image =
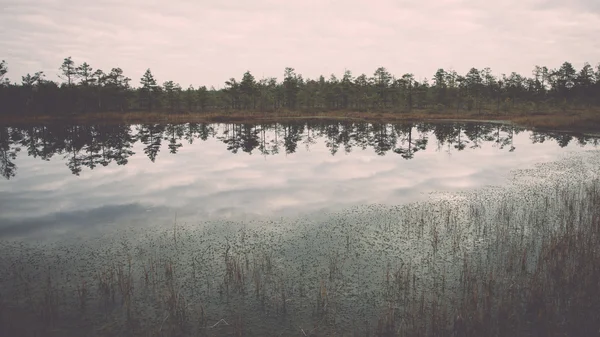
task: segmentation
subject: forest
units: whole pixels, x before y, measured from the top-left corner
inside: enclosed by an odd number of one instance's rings
[[[355,77],[349,69],[339,77],[334,74],[313,79],[305,78],[293,68],[286,68],[281,81],[274,77],[258,79],[247,70],[240,79],[229,78],[221,89],[205,86],[184,88],[172,81],[159,82],[148,68],[137,83],[125,75],[122,69],[114,68],[107,72],[94,68],[87,63],[78,64],[68,56],[57,70],[62,83],[46,80],[42,71],[22,76],[20,83],[8,79],[9,67],[5,60],[0,63],[0,116],[68,116],[88,113],[142,111],[172,113],[189,113],[245,111],[276,112],[292,111],[305,112],[344,111],[375,112],[396,112],[427,111],[441,113],[499,114],[512,112],[533,113],[547,111],[566,111],[570,109],[594,110],[600,106],[600,64],[595,67],[586,62],[578,71],[569,61],[554,69],[543,66],[535,66],[530,77],[515,73],[496,75],[488,68],[481,69],[471,68],[464,76],[453,70],[438,69],[431,79],[417,80],[413,74],[393,75],[384,67],[378,67],[372,75],[362,74]]]

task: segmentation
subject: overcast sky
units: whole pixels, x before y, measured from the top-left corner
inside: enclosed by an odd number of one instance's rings
[[[431,78],[437,68],[453,69],[464,74],[471,68],[491,67],[495,74],[516,72],[529,76],[535,64],[555,68],[568,59],[579,69],[586,60],[595,66],[600,59],[600,0],[342,0],[224,0],[220,1],[190,0],[0,0],[0,58],[7,61],[10,80],[20,82],[21,75],[43,70],[49,79],[55,79],[63,59],[70,55],[77,64],[87,61],[93,67],[106,71],[120,66],[136,87],[145,68],[150,68],[159,82],[174,80],[186,88],[189,84],[221,87],[229,77],[239,78],[248,69],[257,77],[282,77],[285,67],[292,67],[306,78],[334,73],[340,76],[346,68],[358,75],[363,72],[371,76],[377,67],[384,66],[393,74],[413,73],[418,79]]]

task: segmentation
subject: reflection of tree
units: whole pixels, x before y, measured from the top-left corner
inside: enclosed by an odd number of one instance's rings
[[[369,124],[364,123],[360,123],[357,125],[353,125],[355,137],[355,142],[356,146],[363,150],[367,149],[367,148],[370,144],[370,128]]]
[[[504,149],[505,146],[509,146],[509,152],[513,152],[515,150],[514,141],[514,136],[515,132],[513,127],[503,126],[502,129],[506,134],[505,139],[502,143],[501,149]]]
[[[74,175],[79,175],[82,170],[83,160],[81,152],[88,142],[91,137],[88,137],[88,129],[78,126],[70,126],[65,128],[63,133],[65,138],[65,157],[67,160],[66,164]]]
[[[128,162],[128,158],[134,154],[132,149],[135,138],[131,133],[130,126],[120,125],[111,127],[107,131],[107,138],[103,146],[107,154],[109,162],[113,160],[119,165],[126,165]]]
[[[338,140],[343,144],[345,153],[350,153],[352,150],[352,124],[350,123],[342,123],[340,133]]]
[[[49,129],[45,125],[40,127],[31,127],[25,130],[23,130],[21,144],[27,149],[28,155],[35,158],[39,157],[43,160],[48,160],[57,152],[56,147],[52,144],[56,144],[55,137],[51,134]]]
[[[180,125],[171,124],[167,124],[165,132],[165,140],[169,141],[168,147],[171,154],[176,154],[179,148],[183,146],[179,141],[183,138],[185,130],[184,129],[184,125],[178,124]]]
[[[446,143],[449,147],[453,143],[457,135],[455,128],[455,124],[436,123],[432,125],[432,130],[435,137],[437,141],[438,147],[439,151]]]
[[[325,144],[328,149],[333,156],[339,151],[339,147],[343,145],[344,153],[350,153],[354,144],[355,134],[355,124],[346,122],[339,123],[338,121],[334,123],[329,123],[324,126],[325,130]],[[314,138],[312,141],[314,142]]]
[[[108,166],[113,160],[119,165],[126,165],[129,157],[134,154],[131,148],[134,141],[130,128],[127,126],[93,126],[84,128],[80,127],[68,127],[64,133],[67,140],[65,148],[67,162],[66,164],[74,175],[79,175],[83,167],[87,167],[93,169],[99,165],[104,166]]]
[[[291,124],[283,127],[284,129],[284,146],[287,154],[295,153],[298,143],[301,139],[301,134],[303,131],[303,125],[295,124]]]
[[[415,153],[426,148],[428,141],[427,137],[420,133],[415,134],[413,123],[397,125],[394,126],[396,133],[400,138],[400,145],[394,149],[394,152],[399,154],[405,159],[412,159]]]
[[[473,145],[469,148],[475,149],[481,147],[481,143],[489,142],[493,140],[493,138],[491,135],[492,129],[489,124],[467,123],[464,127],[464,133]]]
[[[550,133],[543,133],[534,131],[530,137],[532,143],[544,143],[547,139],[551,139],[555,140],[560,147],[566,147],[570,142],[573,138],[573,136],[568,134]]]
[[[280,147],[279,137],[278,137],[280,125],[279,124],[275,124],[273,127],[274,139],[270,141],[271,145],[270,153],[273,154],[278,154],[279,152],[279,145]]]
[[[236,154],[240,148],[244,152],[251,154],[253,150],[260,147],[261,153],[265,154],[266,152],[264,134],[265,130],[261,128],[262,132],[255,125],[247,124],[237,124],[235,125],[227,126],[225,131],[223,132],[223,136],[218,137],[223,143],[227,144],[227,150],[228,150]],[[259,133],[261,134],[261,138],[259,140]]]
[[[566,147],[570,142],[573,138],[571,135],[565,134],[558,134],[554,137],[553,137],[557,142],[560,147]]]
[[[390,129],[389,125],[385,124],[374,124],[372,127],[372,135],[370,144],[374,149],[376,154],[382,156],[387,152],[393,149],[396,143],[396,137],[394,133]]]
[[[497,125],[495,127],[494,135],[493,139],[495,143],[499,148],[499,149],[503,149],[507,146],[509,146],[509,152],[514,152],[515,148],[513,144],[514,132],[514,128],[509,126]]]
[[[251,154],[253,150],[257,148],[259,144],[258,134],[259,132],[254,125],[244,124],[241,131],[240,137],[242,145],[242,151]]]
[[[305,145],[307,151],[310,151],[310,146],[316,144],[316,139],[314,133],[314,129],[311,128],[311,124],[309,123],[307,123],[306,128],[306,135],[303,142]]]
[[[584,135],[580,135],[582,136],[577,137],[577,141],[578,145],[583,146],[590,144],[596,146],[600,143],[600,139]]]
[[[165,139],[171,153],[176,154],[183,146],[183,140],[191,144],[197,139],[205,141],[212,137],[225,144],[227,150],[237,154],[241,150],[250,154],[257,148],[262,155],[278,155],[282,146],[286,154],[296,153],[299,144],[304,144],[307,150],[320,139],[332,155],[337,155],[341,146],[347,154],[355,147],[364,150],[370,147],[378,155],[384,155],[391,150],[406,159],[412,159],[429,144],[428,137],[435,136],[439,148],[447,145],[448,151],[462,151],[468,146],[474,150],[487,143],[501,150],[515,151],[514,136],[521,131],[509,125],[466,123],[413,123],[389,125],[346,122],[317,122],[304,123],[270,124],[202,124],[138,125],[133,127],[125,125],[89,126],[57,125],[35,126],[23,128],[0,128],[0,167],[2,175],[7,179],[16,176],[15,161],[21,147],[27,149],[27,155],[47,161],[55,155],[61,156],[73,174],[79,175],[84,168],[94,169],[99,166],[107,166],[114,162],[118,165],[125,165],[133,154],[133,145],[139,141],[144,147],[144,152],[153,163]],[[532,143],[542,143],[549,139],[555,141],[559,147],[565,147],[575,138],[580,146],[588,144],[598,145],[598,138],[557,133],[534,131],[529,138]]]
[[[88,133],[81,133],[84,135],[81,137],[86,137],[89,139],[84,139],[85,143],[82,157],[81,158],[82,165],[93,169],[99,164],[101,164],[102,156],[100,155],[100,151],[101,147],[98,141],[98,131],[96,127],[92,127]]]
[[[227,125],[225,131],[223,131],[223,136],[217,138],[227,145],[227,150],[235,154],[242,146],[242,141],[239,135],[239,130],[241,126],[239,125]]]
[[[333,123],[326,126],[325,140],[325,144],[328,149],[329,149],[331,154],[334,155],[337,153],[339,147],[339,143],[340,143],[338,138],[339,134],[339,126],[337,123]]]
[[[456,142],[455,140],[456,145],[453,147],[459,151],[465,150],[464,149],[466,148],[466,144],[470,141],[462,139],[461,137],[463,133],[462,130],[462,125],[457,123],[454,134],[456,135]]]
[[[269,149],[267,145],[267,132],[268,126],[264,124],[260,125],[259,135],[260,133],[259,139],[259,143],[258,148],[261,154],[265,156],[270,154],[269,153]]]
[[[145,146],[144,148],[144,152],[152,162],[154,162],[160,149],[164,130],[164,126],[158,125],[141,125],[138,131],[138,137]]]
[[[463,124],[459,123],[454,123],[448,124],[442,123],[438,123],[433,125],[433,132],[438,142],[438,148],[446,144],[448,145],[448,151],[452,150],[451,149],[451,144],[454,149],[460,151],[464,150],[469,142],[468,138],[463,137]]]
[[[210,137],[214,137],[215,135],[215,131],[212,125],[208,124],[200,124],[198,128],[198,131],[199,139],[205,141]]]
[[[188,141],[189,144],[192,144],[195,139],[199,139],[205,141],[210,137],[214,137],[215,133],[214,127],[209,124],[187,123],[187,128],[182,125],[185,131],[184,139]]]
[[[7,179],[9,179],[16,176],[16,171],[17,167],[13,160],[16,160],[18,151],[20,153],[20,147],[14,146],[15,143],[12,136],[13,132],[12,130],[6,127],[0,127],[0,174]]]

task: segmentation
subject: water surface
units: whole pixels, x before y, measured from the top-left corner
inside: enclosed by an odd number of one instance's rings
[[[0,129],[0,190],[0,238],[51,239],[67,236],[98,233],[104,230],[132,226],[165,226],[174,223],[193,223],[213,219],[243,220],[273,218],[347,209],[353,206],[369,204],[397,205],[424,199],[429,192],[462,190],[503,183],[510,171],[557,159],[567,153],[596,148],[598,139],[566,134],[536,132],[499,124],[457,123],[372,124],[360,123],[311,123],[286,124],[215,124],[5,127]]]

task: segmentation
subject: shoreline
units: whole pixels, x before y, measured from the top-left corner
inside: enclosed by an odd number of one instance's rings
[[[17,126],[25,124],[52,124],[59,123],[72,124],[132,124],[155,123],[246,123],[250,124],[263,123],[273,123],[295,121],[301,122],[318,120],[323,121],[339,121],[376,123],[415,122],[480,122],[510,124],[523,127],[548,131],[579,133],[590,135],[600,135],[600,111],[588,111],[574,110],[570,113],[558,112],[537,113],[533,114],[520,112],[499,114],[493,113],[433,113],[422,110],[408,113],[400,112],[367,112],[345,111],[311,112],[253,112],[243,111],[225,112],[184,112],[170,113],[162,111],[152,112],[133,111],[129,112],[117,112],[95,113],[72,115],[62,115],[0,116],[0,126]]]

